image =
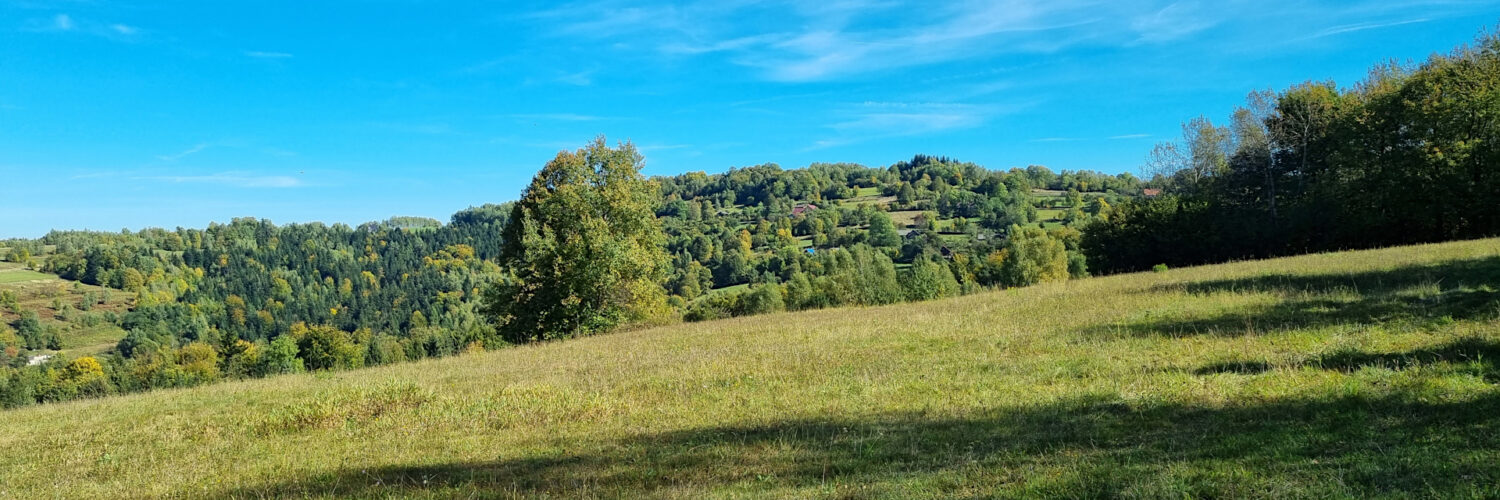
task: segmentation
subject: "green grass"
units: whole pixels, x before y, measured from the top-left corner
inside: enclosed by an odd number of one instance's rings
[[[120,340],[124,338],[127,332],[114,324],[101,324],[94,327],[87,327],[75,332],[68,332],[62,336],[64,352],[71,354],[97,354],[108,350],[116,346]]]
[[[1037,219],[1041,221],[1050,221],[1061,220],[1066,214],[1066,210],[1060,209],[1037,209]]]
[[[925,212],[912,210],[913,211],[893,211],[888,213],[896,227],[901,228],[914,225],[916,218]]]
[[[14,283],[27,281],[40,280],[57,279],[57,276],[28,270],[16,269],[9,269],[5,270],[0,270],[0,284]]]
[[[0,428],[0,496],[259,498],[264,496],[391,498],[549,497],[1012,498],[1057,497],[1496,497],[1500,483],[1500,240],[1489,240],[1312,256],[1089,279],[924,303],[761,316],[673,326],[350,372],[298,375],[28,408],[3,414]]]
[[[704,296],[726,293],[737,292],[747,290],[751,286],[748,284],[739,284],[725,287],[717,288],[708,291]]]

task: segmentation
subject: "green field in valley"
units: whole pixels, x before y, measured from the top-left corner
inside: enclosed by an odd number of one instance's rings
[[[21,269],[15,269],[13,270],[0,270],[0,284],[14,283],[38,280],[56,279],[56,276],[44,273]]]

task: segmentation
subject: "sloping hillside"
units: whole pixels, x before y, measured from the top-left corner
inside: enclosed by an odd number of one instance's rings
[[[42,360],[52,356],[92,355],[111,350],[126,333],[117,323],[117,317],[128,310],[134,298],[133,293],[62,279],[54,274],[34,271],[18,263],[0,262],[0,325],[8,325],[29,317],[35,319],[30,332],[22,331],[15,339],[18,348],[31,348],[32,359]],[[0,353],[0,361],[10,357],[10,353]],[[0,341],[1,348],[6,342]]]
[[[471,496],[724,497],[1227,496],[1500,496],[1500,240],[1490,240],[1303,257],[1091,279],[922,303],[762,316],[668,327],[365,370],[290,376],[28,408],[2,414],[0,430],[0,497],[212,497],[317,496],[466,498]]]

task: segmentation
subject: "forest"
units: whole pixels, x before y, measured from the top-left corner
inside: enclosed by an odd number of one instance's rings
[[[57,350],[60,329],[20,306],[13,293],[0,297],[0,400],[5,407],[310,370],[346,369],[462,353],[594,332],[577,329],[529,336],[497,328],[483,298],[512,274],[501,258],[515,202],[466,208],[445,221],[404,216],[354,226],[318,223],[277,225],[268,220],[241,218],[202,229],[150,229],[118,232],[54,231],[40,239],[0,241],[4,258],[71,281],[104,288],[76,304],[66,303],[42,312],[79,321],[114,323],[126,332],[113,349],[89,356],[36,358]],[[1141,192],[1135,176],[1029,168],[997,171],[947,158],[919,155],[884,168],[845,164],[815,164],[798,170],[771,164],[639,181],[648,192],[650,221],[662,231],[657,246],[665,265],[652,286],[660,288],[664,311],[654,321],[696,321],[768,312],[920,300],[1087,275],[1076,227]],[[127,312],[87,311],[110,291],[131,305]],[[498,300],[517,302],[514,291]]]
[[[1327,81],[1306,82],[1277,92],[1257,91],[1223,123],[1199,116],[1184,124],[1181,140],[1158,144],[1149,155],[1144,167],[1163,195],[1124,205],[1084,231],[1082,247],[1093,269],[1103,272],[1143,270],[1158,264],[1187,265],[1327,251],[1476,238],[1500,234],[1500,168],[1500,91],[1500,37],[1488,33],[1473,43],[1413,65],[1391,63],[1374,66],[1366,79],[1346,88]]]
[[[824,163],[791,170],[772,164],[647,179],[640,175],[641,156],[628,142],[612,149],[602,139],[548,163],[518,201],[455,212],[448,221],[405,216],[358,225],[285,224],[245,217],[199,229],[103,232],[55,231],[37,240],[0,240],[7,261],[92,287],[76,305],[55,300],[43,318],[0,289],[0,404],[6,407],[302,371],[357,368],[611,331],[624,327],[808,309],[915,301],[1113,273],[1321,251],[1481,237],[1500,233],[1500,174],[1494,167],[1500,153],[1500,38],[1487,34],[1473,43],[1414,65],[1384,64],[1352,87],[1312,81],[1279,91],[1257,91],[1222,125],[1200,116],[1185,123],[1181,140],[1158,144],[1146,158],[1142,176],[1032,167],[996,170],[950,158],[922,155],[884,167]],[[113,348],[90,356],[55,356],[61,332],[45,318],[111,323],[125,332]],[[127,297],[128,311],[88,311],[110,302],[110,292]]]

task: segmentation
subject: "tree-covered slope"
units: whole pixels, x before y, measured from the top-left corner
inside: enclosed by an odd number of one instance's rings
[[[381,365],[499,347],[529,340],[580,335],[624,322],[692,321],[782,311],[927,299],[1086,275],[1075,226],[1139,191],[1139,182],[1130,176],[1050,170],[1040,167],[999,171],[956,160],[919,155],[886,167],[817,164],[797,170],[766,164],[713,175],[698,173],[646,180],[638,175],[640,160],[625,143],[617,176],[632,178],[631,211],[622,210],[624,197],[588,192],[540,220],[532,202],[485,205],[454,213],[448,222],[405,216],[360,225],[280,224],[244,217],[203,228],[149,229],[119,232],[55,231],[38,240],[0,240],[0,258],[84,285],[125,290],[115,301],[132,307],[103,320],[117,346],[58,357],[28,315],[50,311],[16,306],[0,297],[0,408],[302,371]],[[612,252],[623,214],[634,214],[635,228],[656,236],[638,242],[632,252]],[[600,265],[605,254],[618,264],[661,261],[655,271],[621,282],[603,279],[624,268]],[[537,193],[578,188],[576,175],[544,169]],[[649,307],[600,307],[623,295],[655,298]],[[546,243],[559,234],[571,234],[574,242],[554,247]],[[557,276],[550,263],[567,262],[576,272]],[[612,151],[601,139],[578,151]],[[577,298],[566,315],[552,310]],[[1068,213],[1048,219],[1038,215],[1040,210]],[[550,255],[557,248],[572,248],[570,255]],[[1023,225],[1020,239],[1004,237]],[[566,232],[558,223],[579,222]],[[585,322],[583,312],[602,313]]]

